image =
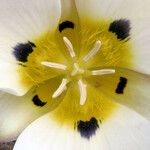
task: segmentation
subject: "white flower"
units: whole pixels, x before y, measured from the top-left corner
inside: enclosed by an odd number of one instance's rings
[[[150,116],[150,98],[149,94],[150,84],[150,71],[149,67],[150,63],[149,58],[150,52],[149,37],[150,31],[149,27],[150,23],[150,0],[108,0],[106,1],[98,0],[16,0],[0,0],[0,13],[0,54],[0,88],[2,91],[0,97],[0,141],[6,141],[15,139],[28,124],[29,126],[22,132],[17,141],[14,150],[78,150],[100,150],[98,149],[107,150],[148,150],[150,145],[148,140],[150,132],[150,126],[149,122]]]

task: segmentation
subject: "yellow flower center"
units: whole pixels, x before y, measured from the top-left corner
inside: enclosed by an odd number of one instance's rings
[[[70,70],[66,65],[53,62],[41,62],[41,64],[48,67],[62,70],[67,71],[67,69],[69,73],[66,76],[62,81],[60,85],[57,90],[56,90],[52,96],[52,98],[56,98],[62,94],[67,88],[67,84],[73,80],[77,80],[78,86],[79,86],[80,96],[80,104],[83,105],[85,104],[87,96],[87,92],[86,87],[87,85],[83,82],[84,76],[93,75],[103,75],[108,74],[115,73],[115,71],[114,69],[110,69],[92,70],[93,71],[86,70],[80,67],[78,62],[74,62],[74,58],[76,57],[75,51],[74,51],[72,43],[71,43],[67,37],[64,37],[63,39],[65,44],[67,47],[71,57],[72,57],[73,61],[73,65],[72,65]],[[96,42],[93,49],[85,56],[84,56],[83,60],[84,62],[88,62],[92,57],[94,57],[99,50],[101,46],[101,42],[100,41],[96,41]]]
[[[39,98],[45,98],[44,102],[45,101],[50,100],[54,102],[62,95],[63,99],[59,107],[54,111],[54,115],[55,119],[62,123],[69,123],[76,122],[79,120],[88,120],[94,116],[100,120],[104,120],[108,118],[112,112],[116,108],[116,104],[110,100],[98,90],[98,87],[101,86],[100,82],[104,80],[105,76],[108,76],[116,73],[115,67],[127,67],[132,65],[132,56],[130,52],[130,42],[126,40],[118,40],[115,34],[108,31],[109,26],[110,22],[102,21],[101,26],[102,27],[98,27],[93,23],[87,20],[87,26],[83,27],[79,32],[81,36],[81,40],[79,40],[78,45],[75,45],[71,34],[72,30],[73,29],[69,29],[68,35],[59,36],[61,33],[56,32],[57,35],[48,32],[44,34],[34,42],[37,46],[34,51],[29,57],[27,63],[21,63],[27,67],[20,66],[18,70],[22,77],[22,81],[25,86],[27,86],[30,84],[34,85],[38,89],[42,85],[46,84],[46,89],[37,90],[37,95],[39,91]],[[61,78],[59,84],[55,85],[51,84],[51,79],[55,79],[57,77]],[[88,82],[88,78],[94,78],[93,86]],[[48,86],[54,87],[51,95],[47,92],[50,88]],[[99,76],[103,76],[101,80],[99,80]],[[106,87],[102,85],[105,90]]]

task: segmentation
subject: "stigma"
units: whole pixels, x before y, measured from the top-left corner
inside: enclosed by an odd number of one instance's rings
[[[86,75],[85,75],[87,71],[89,72],[89,76],[94,76],[92,77],[99,75],[113,74],[115,73],[115,69],[107,68],[108,69],[92,70],[88,70],[83,67],[81,67],[79,62],[77,61],[72,63],[71,70],[70,67],[64,64],[59,63],[55,62],[46,61],[42,61],[41,64],[42,65],[43,65],[50,68],[57,69],[64,71],[65,76],[62,80],[59,86],[53,94],[52,97],[54,99],[60,96],[63,92],[67,90],[68,86],[68,83],[73,82],[71,81],[75,80],[78,86],[79,91],[80,95],[80,105],[84,105],[86,103],[87,97],[87,85],[85,80],[84,79]],[[99,40],[97,41],[96,41],[93,48],[89,52],[82,60],[83,62],[87,62],[97,54],[100,50],[102,44],[100,40]],[[63,41],[71,58],[73,59],[77,57],[72,44],[70,40],[66,37],[63,37]],[[78,59],[79,58],[75,59],[78,60]]]

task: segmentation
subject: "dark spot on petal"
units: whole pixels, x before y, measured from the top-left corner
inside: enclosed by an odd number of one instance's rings
[[[14,49],[13,53],[16,59],[21,62],[27,62],[27,57],[28,59],[29,54],[33,52],[33,48],[37,46],[33,43],[29,41],[27,42],[29,43],[22,43],[16,44],[18,45],[13,48]]]
[[[44,107],[42,106],[46,105],[47,102],[43,102],[39,99],[38,95],[35,95],[32,100],[35,105],[40,107]]]
[[[127,83],[127,79],[123,77],[120,77],[120,80],[117,86],[116,93],[119,94],[123,94],[125,88]]]
[[[117,20],[111,23],[109,29],[109,31],[116,34],[118,39],[123,40],[130,36],[130,29],[131,29],[130,25],[130,21],[126,19],[119,19],[121,20]]]
[[[61,32],[65,29],[69,28],[74,29],[74,25],[75,26],[73,22],[69,21],[65,21],[60,24],[59,25],[59,31]]]
[[[96,119],[96,117],[95,119],[94,117],[89,120],[91,121],[85,121],[85,122],[80,120],[77,125],[77,129],[80,133],[82,137],[89,139],[94,135],[95,135],[96,131],[99,127],[98,122]]]

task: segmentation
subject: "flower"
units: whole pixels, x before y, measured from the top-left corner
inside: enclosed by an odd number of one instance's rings
[[[0,29],[1,33],[1,60],[0,64],[1,70],[0,78],[1,80],[0,87],[4,92],[0,100],[0,121],[2,125],[0,125],[0,139],[5,140],[13,140],[28,124],[29,126],[22,132],[17,141],[14,150],[35,150],[84,149],[134,149],[145,150],[149,148],[149,143],[148,139],[150,131],[149,120],[149,97],[148,90],[150,86],[149,68],[149,16],[149,0],[142,1],[128,0],[124,1],[120,0],[110,0],[106,1],[96,0],[72,0],[32,0],[28,1],[16,0],[12,1],[8,0],[2,0],[0,8],[3,13],[0,15],[1,21]]]

